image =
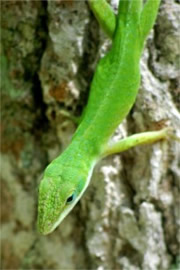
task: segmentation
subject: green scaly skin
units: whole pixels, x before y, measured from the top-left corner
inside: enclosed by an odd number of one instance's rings
[[[138,134],[127,138],[113,145],[109,145],[109,140],[117,127],[127,115],[135,101],[140,82],[140,71],[139,64],[145,40],[155,21],[160,0],[148,0],[143,7],[142,0],[121,0],[119,5],[117,19],[111,9],[104,0],[89,0],[90,5],[102,27],[112,40],[112,47],[105,57],[100,60],[95,73],[91,86],[90,94],[85,112],[82,121],[77,129],[69,146],[62,154],[49,164],[44,173],[44,175],[39,187],[38,226],[39,231],[43,234],[51,233],[60,223],[71,210],[79,200],[86,189],[89,183],[94,166],[100,159],[108,155],[126,150],[137,145],[156,141],[167,137],[167,130],[156,132]],[[105,11],[102,15],[101,2]],[[103,14],[110,14],[105,16]]]

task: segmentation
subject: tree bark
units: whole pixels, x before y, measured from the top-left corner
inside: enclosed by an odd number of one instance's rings
[[[103,56],[110,46],[110,42],[101,31],[86,2],[69,0],[41,1],[10,1],[2,1],[2,45],[1,50],[2,86],[2,111],[1,174],[2,178],[1,187],[1,225],[2,260],[1,269],[46,269],[71,270],[75,269],[120,270],[163,270],[178,269],[178,257],[179,191],[180,168],[178,164],[180,160],[180,144],[175,141],[162,141],[149,146],[138,147],[123,153],[102,160],[96,167],[89,187],[80,202],[54,233],[47,236],[39,235],[36,228],[38,187],[40,177],[47,164],[64,150],[69,143],[76,127],[72,120],[65,115],[64,110],[74,116],[79,116],[87,101],[90,82],[99,58]],[[112,139],[116,140],[121,137],[138,132],[158,129],[167,125],[172,126],[180,138],[180,96],[178,76],[179,68],[179,34],[180,24],[178,17],[180,10],[179,1],[164,0],[161,4],[156,25],[149,35],[141,63],[142,82],[136,102],[127,119],[119,126]],[[112,6],[117,11],[117,1],[113,1]]]

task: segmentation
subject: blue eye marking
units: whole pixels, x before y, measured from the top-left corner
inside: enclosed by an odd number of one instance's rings
[[[75,198],[75,194],[72,194],[71,196],[67,198],[66,203],[71,203]]]

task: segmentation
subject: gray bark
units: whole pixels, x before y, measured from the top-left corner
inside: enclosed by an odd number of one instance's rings
[[[70,0],[66,1],[2,1],[1,63],[2,71],[2,103],[1,184],[1,217],[2,269],[59,269],[136,270],[161,270],[178,269],[179,190],[180,168],[180,145],[175,141],[164,141],[148,146],[138,147],[118,155],[104,159],[96,166],[90,186],[79,203],[54,233],[47,236],[40,236],[36,229],[37,205],[37,188],[41,174],[49,162],[63,151],[70,141],[76,126],[62,111],[66,111],[78,117],[86,103],[91,79],[98,60],[108,49],[110,42],[101,31],[88,6],[87,2]],[[157,22],[148,39],[141,63],[142,82],[136,102],[127,119],[118,128],[112,140],[137,132],[158,129],[168,124],[175,129],[177,136],[180,136],[180,115],[178,111],[180,104],[180,95],[178,78],[179,66],[179,35],[180,23],[178,19],[180,8],[178,1],[166,0],[161,3]],[[117,3],[113,0],[112,5],[117,11]]]

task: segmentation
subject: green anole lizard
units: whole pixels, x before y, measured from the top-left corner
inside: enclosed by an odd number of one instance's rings
[[[39,187],[38,226],[40,233],[45,234],[51,233],[62,221],[72,209],[79,200],[89,184],[94,167],[99,160],[109,155],[121,152],[137,145],[151,143],[168,137],[168,129],[163,129],[159,131],[155,131],[136,134],[121,140],[115,144],[110,144],[110,139],[117,127],[127,115],[134,103],[138,90],[140,82],[140,69],[139,64],[144,45],[145,40],[154,23],[156,18],[160,0],[147,0],[143,6],[143,0],[121,0],[119,4],[117,18],[105,0],[89,0],[90,6],[101,26],[112,40],[112,46],[108,53],[99,62],[95,72],[91,86],[88,102],[83,118],[74,135],[70,144],[63,153],[49,164],[45,171]]]

